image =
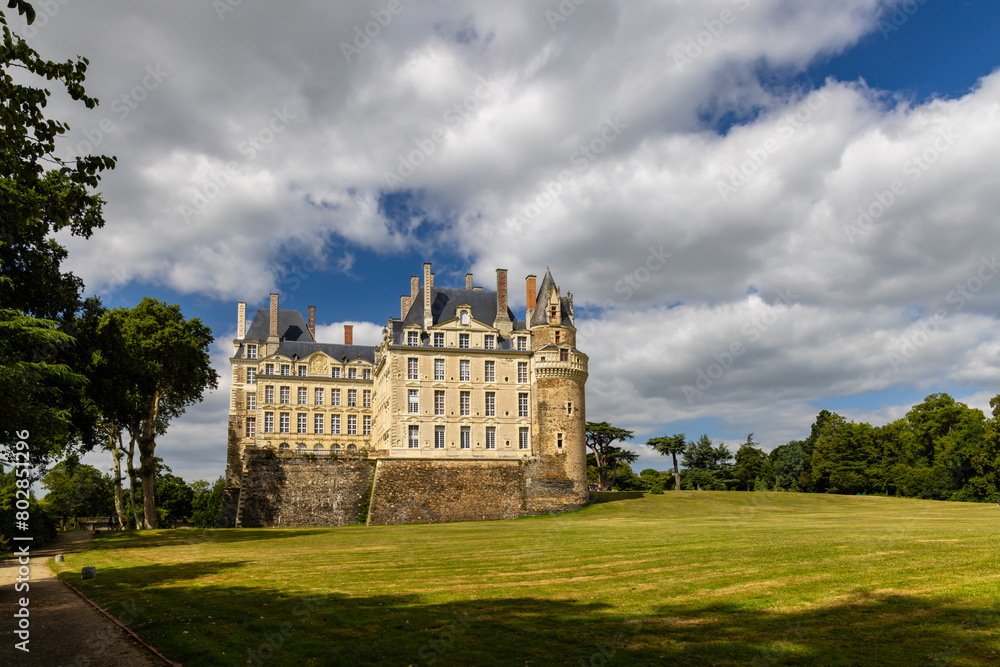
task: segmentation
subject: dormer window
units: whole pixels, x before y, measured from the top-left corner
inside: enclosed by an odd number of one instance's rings
[[[484,349],[491,350],[495,348],[495,336],[491,335],[484,335]]]
[[[460,325],[468,325],[470,320],[468,311],[464,310],[460,312]]]
[[[291,367],[290,364],[281,364],[280,367],[281,375],[284,376],[289,376]]]
[[[258,359],[258,346],[255,344],[247,344],[246,349],[246,359]]]
[[[413,346],[419,346],[419,332],[415,331],[408,331],[407,334],[407,345],[412,347]]]

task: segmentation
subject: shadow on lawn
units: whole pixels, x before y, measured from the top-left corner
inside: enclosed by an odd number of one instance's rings
[[[239,563],[201,563],[105,569],[100,579],[79,583],[75,572],[69,580],[112,604],[131,599],[148,611],[131,627],[172,659],[188,664],[451,665],[753,665],[987,665],[1000,661],[995,633],[1000,621],[1000,608],[971,607],[953,599],[928,599],[910,595],[875,594],[859,591],[837,604],[783,614],[759,608],[760,600],[741,603],[664,603],[652,613],[631,615],[605,603],[528,597],[428,603],[419,595],[350,596],[318,590],[276,590],[237,584]],[[233,568],[230,586],[205,585],[196,579]],[[275,562],[275,568],[283,568],[294,583],[294,562]],[[176,587],[177,581],[191,581],[190,587]]]
[[[222,528],[218,529],[165,529],[153,531],[133,531],[105,533],[94,538],[93,546],[102,549],[114,549],[123,548],[132,549],[152,547],[195,545],[206,543],[233,544],[287,538],[308,537],[326,532],[331,529],[316,528],[311,530],[298,528],[292,529],[233,529]]]

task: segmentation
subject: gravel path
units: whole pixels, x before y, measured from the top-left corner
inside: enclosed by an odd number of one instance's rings
[[[32,551],[30,561],[30,591],[17,593],[14,588],[19,566],[16,558],[0,562],[0,665],[35,665],[49,667],[68,665],[133,666],[165,665],[133,640],[130,636],[57,579],[45,562],[58,553],[67,553],[83,548],[92,537],[91,533],[80,531],[60,534],[57,543],[36,552]],[[17,628],[13,613],[19,609],[18,601],[22,596],[29,598],[30,641],[28,654],[15,648],[15,643],[22,641],[13,633]],[[108,610],[121,620],[127,621],[128,610]]]

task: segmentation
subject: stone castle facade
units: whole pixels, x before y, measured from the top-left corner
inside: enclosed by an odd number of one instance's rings
[[[508,308],[507,270],[498,268],[495,292],[474,286],[469,273],[463,288],[437,287],[428,262],[421,276],[411,276],[409,293],[401,297],[399,318],[389,317],[378,346],[354,345],[352,328],[346,326],[344,344],[322,343],[315,339],[315,307],[309,307],[307,321],[299,311],[280,310],[277,294],[271,294],[269,308],[258,310],[247,327],[246,303],[238,303],[238,338],[234,340],[227,466],[227,503],[230,520],[239,526],[324,526],[507,518],[579,508],[587,503],[585,419],[585,388],[589,357],[577,349],[572,293],[563,296],[548,270],[539,286],[534,275],[526,277],[527,310],[522,321]]]

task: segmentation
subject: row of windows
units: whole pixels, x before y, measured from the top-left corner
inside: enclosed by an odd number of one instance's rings
[[[290,433],[290,427],[291,413],[281,412],[279,414],[278,433]],[[336,435],[341,434],[341,414],[332,414],[329,421],[329,434]],[[325,434],[325,414],[313,415],[313,434]],[[296,433],[306,434],[308,425],[308,415],[304,413],[297,413],[296,418]],[[274,412],[264,412],[264,433],[274,433]],[[357,415],[348,415],[346,421],[347,430],[345,435],[357,435]],[[246,437],[251,438],[256,436],[256,417],[247,417],[246,422]],[[371,435],[372,419],[370,415],[363,415],[362,424],[362,435]]]
[[[253,368],[247,368],[247,384],[256,384],[257,369]],[[266,363],[261,374],[270,376],[275,374],[274,369],[275,364],[271,363]],[[351,367],[347,369],[346,379],[358,379],[358,368]],[[290,368],[290,364],[280,364],[280,376],[291,376]],[[297,377],[308,377],[307,366],[303,365],[299,365],[297,369]],[[372,380],[371,368],[363,368],[361,380]],[[336,379],[341,379],[341,367],[335,367],[331,369],[331,378]]]
[[[407,331],[407,346],[416,347],[420,345],[420,332],[416,331]],[[484,335],[483,348],[487,350],[497,349],[497,336],[490,334]],[[440,348],[445,348],[445,334],[441,332],[434,332],[431,339],[433,347]],[[514,338],[514,348],[520,351],[527,351],[527,338],[523,336],[518,336]],[[459,333],[459,349],[470,349],[470,334],[466,333]]]
[[[420,430],[420,425],[410,425],[408,431],[408,448],[413,449],[419,448]],[[460,430],[459,448],[463,450],[471,449],[471,427],[463,426]],[[445,449],[445,426],[434,426],[434,449]],[[488,426],[485,431],[485,450],[496,450],[496,427]],[[522,450],[529,450],[529,429],[521,426],[518,430],[518,448]]]
[[[335,454],[340,454],[342,450],[340,443],[335,443],[331,446],[330,451]],[[308,451],[308,446],[304,443],[299,443],[296,447],[297,452],[303,452]],[[280,451],[289,451],[290,447],[288,443],[282,443],[278,446]],[[352,452],[357,452],[357,446],[353,444],[348,444],[345,451]],[[325,451],[323,444],[315,444],[312,451]]]
[[[492,360],[484,360],[483,382],[496,382],[496,362]],[[419,358],[409,357],[407,361],[407,380],[419,380]],[[437,358],[433,360],[433,376],[435,381],[445,381],[445,359]],[[469,382],[471,375],[471,360],[459,360],[459,381]],[[518,362],[517,369],[517,383],[524,384],[528,382],[528,362]]]
[[[471,415],[471,391],[459,391],[459,416],[467,416]],[[484,397],[484,416],[491,417],[496,415],[496,392],[486,391]],[[446,406],[445,395],[445,390],[434,390],[434,415],[445,415]],[[408,412],[412,414],[419,414],[419,389],[408,389]],[[518,417],[529,417],[529,406],[528,393],[521,391],[518,395]]]
[[[313,405],[324,406],[325,394],[325,388],[315,388],[313,392]],[[346,389],[347,407],[357,407],[358,390],[354,389]],[[333,387],[330,391],[330,406],[341,406],[341,389]],[[290,386],[279,387],[279,404],[290,404]],[[302,405],[308,404],[308,389],[304,387],[297,387],[297,404]],[[274,404],[274,387],[269,385],[264,387],[264,404]],[[372,407],[372,390],[362,390],[362,407]],[[247,410],[256,409],[256,394],[247,394]]]

